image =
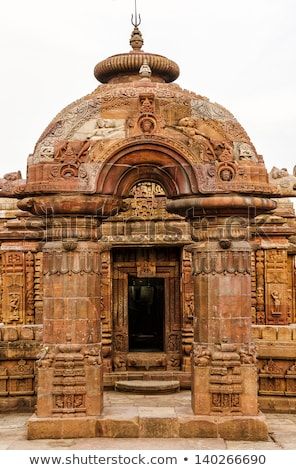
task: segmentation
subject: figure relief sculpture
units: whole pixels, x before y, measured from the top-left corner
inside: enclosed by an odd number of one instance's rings
[[[144,134],[152,134],[156,126],[154,119],[147,117],[140,119],[139,124],[139,126]]]
[[[295,193],[296,189],[296,175],[295,166],[293,171],[293,175],[289,174],[288,170],[286,168],[282,168],[280,169],[276,167],[273,167],[270,173],[270,182],[277,186],[280,190],[283,195],[288,195],[286,196],[292,195],[292,197]]]
[[[275,291],[271,292],[271,297],[273,302],[272,315],[281,315],[281,302],[279,293],[276,289]]]
[[[208,162],[212,162],[217,161],[224,162],[233,161],[233,151],[232,147],[228,142],[222,141],[214,140],[199,129],[199,120],[191,117],[186,117],[181,119],[176,127],[176,129],[180,130],[183,134],[189,138],[188,143],[190,147],[200,147],[200,155],[203,161]]]
[[[20,318],[19,314],[20,306],[20,298],[18,294],[16,293],[11,293],[9,296],[10,317],[10,321],[18,321]]]
[[[80,142],[82,141],[64,141],[56,146],[55,151],[55,157],[54,155],[55,160],[64,163],[72,163],[74,164],[84,162],[88,152],[90,148],[90,142],[88,141]]]

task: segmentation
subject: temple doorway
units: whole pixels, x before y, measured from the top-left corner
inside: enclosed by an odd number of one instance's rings
[[[142,351],[151,352],[164,351],[164,344],[163,340],[164,336],[164,278],[138,278],[133,276],[129,276],[128,303],[128,320],[129,342],[129,352],[138,352]]]
[[[112,253],[112,311],[113,365],[115,370],[139,371],[174,370],[180,370],[181,365],[182,343],[181,298],[180,265],[181,251],[179,247],[165,247],[135,247],[113,248]]]

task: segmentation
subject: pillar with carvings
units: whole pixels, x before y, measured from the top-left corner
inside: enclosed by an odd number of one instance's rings
[[[43,275],[44,291],[44,314],[43,351],[38,366],[37,416],[67,417],[100,415],[102,408],[102,374],[100,304],[100,256],[98,242],[98,220],[92,217],[60,218],[48,218],[47,225],[48,240],[43,247],[44,259]]]
[[[194,285],[196,302],[195,307],[194,343],[192,358],[192,407],[195,414],[206,415],[219,414],[236,415],[257,415],[257,385],[256,352],[251,336],[251,249],[249,244],[248,221],[240,217],[207,217],[200,222],[193,222],[193,237],[197,243],[192,246]]]
[[[220,423],[222,434],[227,426],[228,417],[250,417],[237,425],[244,427],[247,434],[252,427],[252,434],[258,438],[267,438],[267,428],[262,418],[258,417],[257,389],[256,350],[251,337],[251,248],[249,242],[249,232],[250,222],[256,210],[267,210],[272,207],[272,202],[265,199],[236,196],[195,198],[171,201],[168,205],[168,209],[188,216],[191,222],[193,243],[188,249],[192,252],[194,284],[194,338],[192,356],[192,407],[194,414],[211,417],[211,424]],[[231,433],[232,439],[236,436],[237,428]]]
[[[93,437],[95,433],[95,418],[101,414],[103,406],[103,391],[101,327],[101,297],[100,288],[101,252],[104,248],[100,242],[100,217],[109,215],[121,205],[115,200],[109,201],[98,196],[69,196],[57,198],[40,197],[22,201],[22,207],[30,207],[31,211],[38,214],[43,211],[46,228],[46,238],[43,248],[43,269],[44,307],[43,346],[38,363],[38,377],[36,414],[28,422],[28,435],[30,439],[46,437]]]

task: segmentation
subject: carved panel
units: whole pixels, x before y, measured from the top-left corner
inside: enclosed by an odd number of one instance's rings
[[[259,395],[285,395],[286,387],[286,381],[285,379],[288,366],[285,362],[281,361],[275,361],[272,359],[261,362],[261,366],[259,366]]]
[[[146,370],[144,371],[153,370],[162,370],[166,368],[167,364],[167,358],[166,354],[162,353],[157,353],[153,352],[148,354],[139,352],[140,353],[128,353],[127,358],[127,366],[129,369],[140,370]]]
[[[26,324],[33,324],[35,320],[35,315],[34,292],[34,255],[32,252],[28,252],[25,254],[26,272]]]
[[[149,182],[144,182],[138,183],[130,190],[130,197],[125,200],[130,209],[116,217],[121,219],[140,218],[144,220],[149,219],[163,219],[176,218],[176,216],[169,214],[166,210],[166,196],[162,187],[156,183],[147,181]]]
[[[265,251],[265,293],[266,315],[266,323],[271,324],[288,324],[288,316],[287,305],[289,301],[291,304],[291,294],[289,295],[290,299],[287,299],[287,272],[288,268],[287,259],[287,250],[273,249]]]
[[[295,291],[294,274],[295,276],[294,269],[295,271],[294,264],[294,259],[295,259],[294,255],[290,255],[289,257],[288,255],[288,261],[287,265],[288,269],[287,276],[287,282],[288,286],[287,293],[287,319],[288,323],[294,323],[295,321],[295,309]]]
[[[28,395],[34,395],[34,366],[33,362],[28,362],[22,359],[18,363],[13,365],[9,370],[9,378],[8,387],[9,395],[13,396]]]
[[[288,396],[296,396],[296,362],[294,363],[288,367],[285,377],[286,381],[286,390],[285,394]]]
[[[2,254],[2,314],[4,323],[11,324],[20,324],[25,322],[25,262],[24,253],[20,252],[6,252]]]
[[[227,411],[231,413],[236,412],[240,412],[241,408],[240,395],[239,393],[212,393],[211,398],[212,396],[211,406],[212,404],[212,411],[221,412],[225,413]]]
[[[40,252],[35,254],[35,258],[34,281],[34,295],[35,315],[35,323],[39,324],[43,323],[43,253]]]
[[[201,349],[200,354],[200,359],[204,358],[208,360],[211,356],[209,384],[209,389],[211,396],[211,409],[213,413],[233,414],[234,413],[241,413],[241,403],[242,383],[241,368],[242,354],[237,345],[233,344],[222,343],[215,346],[215,347],[211,353],[205,349]]]
[[[194,286],[192,274],[192,254],[184,249],[182,253],[181,283],[182,301],[183,322],[182,329],[182,350],[183,354],[182,361],[182,370],[185,372],[191,372],[191,355],[193,339],[193,330],[194,308]]]
[[[7,396],[8,394],[8,389],[7,385],[8,379],[8,372],[6,367],[0,366],[0,397],[3,396]]]
[[[21,359],[17,361],[4,361],[0,367],[0,396],[12,397],[23,396],[30,396],[35,394],[34,373],[34,362]]]
[[[13,251],[9,252],[3,252],[1,256],[2,266],[0,281],[1,281],[1,309],[2,315],[0,315],[1,321],[6,324],[27,324],[42,323],[43,298],[42,275],[42,253]]]
[[[257,302],[256,281],[256,255],[254,251],[252,251],[251,254],[251,307],[252,323],[257,323],[257,319],[256,310]]]
[[[265,273],[264,265],[265,261],[264,254],[264,250],[257,250],[256,253],[256,303],[257,301],[256,310],[256,319],[258,324],[265,324],[265,286],[264,271]]]
[[[91,392],[88,396],[89,387],[88,389],[87,377],[91,377],[96,381],[102,363],[100,343],[85,345],[72,344],[70,340],[70,336],[66,334],[66,339],[68,343],[59,345],[52,348],[46,347],[42,352],[38,362],[39,374],[38,382],[42,390],[46,389],[47,383],[51,390],[51,404],[48,408],[47,412],[57,417],[70,416],[84,416],[88,411],[89,402],[86,397],[93,398],[93,388],[91,388]],[[47,371],[52,380],[47,380]]]
[[[3,299],[3,276],[2,259],[2,254],[0,254],[0,323],[2,323],[4,322],[3,311],[3,305],[2,307]]]
[[[111,315],[112,303],[111,294],[112,290],[111,261],[111,255],[110,251],[102,251],[101,254],[101,274],[100,278],[101,282],[101,309],[102,331],[102,349],[104,368],[105,372],[110,372],[112,368],[111,360],[112,342],[112,320]]]

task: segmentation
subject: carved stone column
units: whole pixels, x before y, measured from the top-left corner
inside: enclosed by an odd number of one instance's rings
[[[100,261],[99,244],[93,239],[98,238],[97,229],[97,219],[82,217],[74,219],[68,218],[53,218],[47,221],[47,231],[48,239],[43,248],[44,323],[43,340],[43,348],[38,364],[38,381],[36,414],[38,418],[77,418],[100,415],[103,407],[101,341],[100,298]],[[29,437],[34,437],[34,421],[29,424]],[[57,432],[58,422],[48,421],[52,427],[55,423]]]
[[[81,208],[80,214],[71,214],[71,210],[78,212],[80,199],[68,199],[59,203],[56,197],[51,202],[56,205],[56,211],[45,218],[46,222],[46,241],[43,247],[43,299],[44,307],[43,346],[38,363],[38,377],[36,414],[28,422],[28,438],[33,439],[39,438],[80,437],[94,437],[96,430],[96,418],[101,414],[103,406],[103,390],[101,327],[101,303],[100,280],[101,265],[100,222],[99,206],[107,211],[108,207],[102,198],[95,199],[98,205],[96,215],[86,214],[92,210],[91,203],[95,206],[95,202],[90,198],[90,206]],[[51,208],[44,199],[40,198],[30,204],[38,213],[38,208]]]
[[[194,342],[192,361],[193,372],[192,407],[195,414],[202,415],[258,415],[257,398],[256,348],[251,340],[251,250],[248,240],[248,228],[247,221],[241,219],[215,217],[206,219],[207,229],[203,227],[205,220],[195,226],[193,237],[199,242],[192,246],[194,283],[195,291],[195,307]]]
[[[219,435],[229,438],[267,439],[267,427],[263,418],[258,415],[257,390],[256,350],[251,338],[251,248],[249,242],[249,231],[250,221],[255,213],[254,209],[266,210],[273,205],[267,200],[256,198],[250,199],[238,196],[218,197],[194,198],[172,201],[168,205],[168,210],[186,215],[191,221],[192,239],[196,242],[188,248],[192,254],[194,285],[194,338],[192,356],[192,408],[195,415],[206,417],[210,429],[217,427]]]

